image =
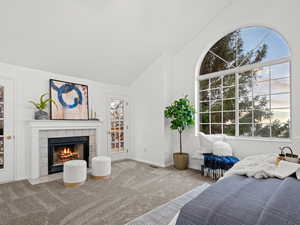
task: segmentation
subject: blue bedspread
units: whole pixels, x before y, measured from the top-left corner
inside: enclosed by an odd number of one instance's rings
[[[176,225],[300,225],[300,181],[294,178],[290,177],[283,180],[273,178],[267,179],[257,179],[234,175],[226,178],[212,185],[196,198],[185,205],[182,209],[178,218]]]

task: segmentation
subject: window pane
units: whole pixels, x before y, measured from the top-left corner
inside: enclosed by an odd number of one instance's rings
[[[254,98],[254,109],[269,109],[270,107],[270,103],[269,96],[257,96],[255,97]]]
[[[223,115],[223,123],[229,124],[231,123],[235,123],[235,113],[234,111],[232,112],[224,112]]]
[[[272,137],[283,138],[288,138],[289,136],[289,123],[279,123],[276,121],[277,122],[273,122],[271,126],[272,133]]]
[[[260,82],[255,82],[253,88],[253,94],[254,96],[263,95],[268,95],[270,92],[270,82],[268,81],[264,81]]]
[[[222,121],[222,113],[220,112],[216,112],[218,113],[211,113],[211,123],[221,123]]]
[[[287,63],[277,64],[278,65],[273,65],[270,67],[271,73],[271,79],[274,79],[286,77],[290,76],[290,66],[288,62]]]
[[[245,71],[247,72],[240,73],[239,76],[239,84],[242,84],[246,86],[251,87],[252,83],[252,76],[253,72],[251,71]]]
[[[252,123],[252,111],[242,111],[240,112],[239,113],[239,123]]]
[[[235,124],[229,125],[224,124],[223,127],[223,133],[230,136],[235,136]]]
[[[200,113],[200,123],[209,123],[209,113]]]
[[[201,91],[200,94],[200,101],[208,101],[209,99],[209,91]]]
[[[229,74],[231,75],[227,75],[223,77],[223,86],[234,86],[235,84],[235,74]]]
[[[263,27],[248,27],[240,30],[240,35],[243,42],[241,46],[239,47],[240,55],[246,55],[252,50],[253,50],[252,54],[248,57],[246,61],[242,63],[242,65],[247,64],[251,64],[257,62],[263,62],[280,58],[290,55],[288,46],[283,38],[276,32],[270,29]],[[256,49],[257,45],[259,47]]]
[[[268,124],[255,124],[255,127],[254,136],[265,137],[270,137],[270,125]]]
[[[272,30],[268,30],[269,34],[266,39],[265,38],[264,44],[266,47],[265,53],[265,57],[263,57],[262,61],[267,61],[276,59],[288,56],[290,55],[289,49],[285,40],[276,32]]]
[[[231,110],[229,111],[235,110],[235,99],[230,99],[232,100],[224,100],[223,103],[223,110]]]
[[[1,121],[0,119],[0,136],[3,136],[4,134],[4,122],[3,118],[4,120],[3,116]]]
[[[254,70],[254,74],[253,75],[254,79],[256,82],[265,81],[270,79],[269,71],[269,67],[262,67],[264,68],[259,68]]]
[[[255,110],[253,111],[254,115],[254,122],[257,123],[270,123],[271,114],[269,110]]]
[[[254,49],[262,42],[263,37],[265,36],[268,31],[269,30],[263,27],[247,27],[240,30],[240,32],[241,38],[243,42],[238,48],[240,52],[241,55],[246,57],[247,60],[244,60],[244,62],[242,65],[246,64],[250,64],[254,62],[256,57],[258,54],[258,50]],[[253,54],[251,51],[252,54],[249,54],[251,50],[253,50]],[[260,59],[256,61],[260,61],[263,59]]]
[[[200,70],[200,74],[210,73],[236,67],[255,63],[268,61],[281,58],[286,57],[290,55],[289,49],[286,42],[279,34],[272,30],[264,27],[257,27],[248,27],[237,30],[228,34],[221,39],[214,45],[205,56],[202,63]]]
[[[289,108],[290,106],[290,94],[278,94],[276,95],[271,95],[271,107],[274,108]]]
[[[248,86],[242,85],[240,85],[239,88],[239,97],[245,97],[252,96],[252,88]]]
[[[210,134],[210,125],[208,124],[200,124],[200,132],[202,132],[206,134]]]
[[[207,80],[203,80],[199,81],[200,90],[204,90],[209,89],[209,79],[205,79]]]
[[[201,65],[200,72],[200,74],[205,74],[219,71],[224,70],[226,70],[228,67],[226,63],[225,63],[220,59],[209,52],[208,52],[205,57]]]
[[[290,119],[290,112],[289,108],[283,108],[281,109],[272,109],[272,115],[271,119],[272,123],[287,123]]]
[[[271,92],[272,94],[284,92],[290,92],[290,82],[289,78],[285,78],[283,79],[272,80],[271,83]]]
[[[239,135],[242,136],[252,136],[252,124],[240,124],[239,127]]]
[[[238,30],[228,34],[217,42],[211,49],[212,52],[216,54],[220,57],[225,60],[229,63],[229,65],[234,63],[235,59],[236,60],[234,47],[236,44],[236,38],[239,33],[239,31]]]
[[[222,100],[218,100],[216,101],[211,101],[211,111],[222,111]]]
[[[211,92],[211,100],[220,99],[221,99],[221,89],[219,88],[217,89],[216,89],[211,90],[210,94]]]
[[[210,87],[211,89],[216,88],[220,88],[221,86],[221,77],[216,77],[218,78],[211,78],[211,86]]]
[[[209,109],[209,102],[204,102],[200,103],[200,112],[207,112]]]
[[[235,87],[230,87],[228,88],[223,88],[223,97],[224,99],[229,98],[235,98]]]
[[[222,124],[211,124],[211,133],[214,134],[222,134]]]
[[[239,109],[243,111],[248,111],[246,110],[252,109],[252,98],[250,97],[242,97],[244,98],[240,98],[239,101]]]

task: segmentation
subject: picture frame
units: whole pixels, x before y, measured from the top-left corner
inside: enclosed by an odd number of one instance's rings
[[[88,85],[81,84],[65,81],[53,79],[49,79],[49,92],[50,98],[56,102],[50,102],[50,120],[89,120],[89,100]]]

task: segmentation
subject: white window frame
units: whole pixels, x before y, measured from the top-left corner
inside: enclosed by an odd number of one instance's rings
[[[278,64],[289,63],[290,69],[289,67],[290,89],[290,106],[289,104],[290,112],[289,137],[287,138],[270,137],[248,136],[239,136],[239,110],[236,109],[239,107],[239,101],[237,100],[235,102],[235,136],[227,136],[233,138],[237,138],[253,140],[265,140],[269,141],[271,140],[290,141],[292,134],[292,80],[291,57],[289,56],[273,60],[246,65],[226,70],[216,72],[207,74],[197,75],[196,80],[196,127],[195,125],[196,131],[197,136],[200,132],[200,92],[199,81],[208,79],[213,78],[221,77],[234,74],[236,75],[235,83],[235,87],[236,91],[235,99],[237,99],[239,89],[238,78],[237,80],[237,75],[241,73],[259,68],[266,67]],[[223,119],[223,109],[222,110],[222,121]],[[223,100],[223,95],[222,98]],[[223,132],[223,127],[222,130]],[[223,83],[223,79],[222,80]],[[223,103],[222,106],[223,107]]]

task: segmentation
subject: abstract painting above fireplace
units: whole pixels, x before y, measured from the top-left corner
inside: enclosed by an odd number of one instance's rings
[[[53,120],[89,120],[88,92],[88,86],[80,84],[50,79],[50,97],[56,102],[50,102],[50,118]]]
[[[89,136],[78,136],[76,137],[67,137],[49,138],[48,141],[48,174],[58,173],[63,171],[63,164],[68,161],[71,160],[84,160],[86,161],[88,166],[89,166]]]

